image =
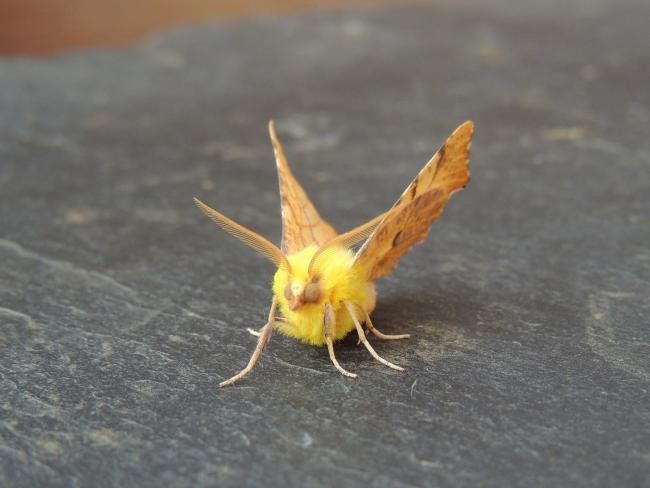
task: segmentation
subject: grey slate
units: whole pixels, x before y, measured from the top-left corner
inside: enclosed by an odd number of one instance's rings
[[[200,486],[628,486],[650,486],[649,379],[650,253],[650,4],[630,1],[534,2],[530,0],[332,12],[181,28],[122,50],[97,50],[44,59],[0,60],[0,485],[13,487]],[[470,186],[454,196],[428,240],[407,255],[393,275],[380,282],[375,324],[386,332],[412,332],[408,342],[374,343],[380,354],[408,368],[402,375],[375,362],[351,337],[337,346],[340,362],[361,377],[345,379],[331,365],[325,351],[276,334],[253,374],[233,387],[218,391],[217,384],[244,366],[256,343],[245,328],[262,326],[270,300],[271,266],[217,229],[190,203],[193,195],[278,242],[280,229],[276,176],[265,122],[274,117],[294,170],[325,216],[341,231],[385,211],[453,128],[468,118],[476,123]]]

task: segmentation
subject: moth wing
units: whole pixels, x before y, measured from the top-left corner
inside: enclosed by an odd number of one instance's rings
[[[283,266],[287,269],[291,268],[284,254],[274,245],[264,237],[230,219],[216,210],[210,207],[194,196],[193,200],[196,206],[209,218],[228,233],[250,247],[273,263],[278,267]]]
[[[438,188],[442,188],[449,194],[464,187],[469,182],[469,151],[474,127],[472,121],[466,121],[453,131],[443,145],[433,156],[404,191],[391,210],[407,204],[423,193]]]
[[[314,205],[294,176],[290,168],[282,146],[276,134],[273,121],[269,121],[269,132],[274,149],[278,175],[281,202],[282,224],[282,251],[287,254],[293,253],[313,244],[320,246],[334,238],[337,234],[335,229],[320,216]]]
[[[378,226],[387,214],[380,214],[374,218],[344,233],[340,234],[320,248],[333,247],[339,247],[350,248],[362,241],[366,240]]]
[[[365,269],[369,280],[374,280],[391,273],[399,260],[414,245],[426,239],[430,225],[442,214],[442,209],[448,198],[439,188],[419,195],[408,204],[398,208],[389,214],[359,251],[355,259],[355,265]]]
[[[356,254],[355,265],[365,270],[370,281],[391,273],[399,260],[414,245],[425,239],[432,223],[439,218],[445,205],[452,193],[464,187],[469,180],[469,151],[473,130],[473,122],[467,121],[457,128],[406,189]]]

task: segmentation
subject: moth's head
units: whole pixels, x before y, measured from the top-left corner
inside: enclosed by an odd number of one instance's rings
[[[287,310],[298,311],[304,306],[321,303],[325,298],[327,286],[327,282],[321,272],[310,272],[309,267],[311,261],[318,248],[312,245],[288,256],[289,268],[279,267],[274,277],[273,289],[280,302]]]
[[[295,310],[306,304],[313,304],[318,302],[321,297],[321,286],[318,280],[311,280],[307,282],[293,281],[290,280],[286,285],[283,292],[291,310]]]

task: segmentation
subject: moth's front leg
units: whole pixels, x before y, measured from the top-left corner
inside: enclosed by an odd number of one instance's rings
[[[260,337],[265,326],[264,326],[259,330],[255,330],[251,328],[247,328],[246,330],[252,335],[256,337]]]
[[[275,316],[276,306],[277,302],[274,296],[271,306],[267,323],[260,329],[256,348],[245,368],[231,378],[220,383],[219,386],[222,387],[232,384],[240,379],[250,372],[260,357],[264,349],[270,340],[272,334]]]
[[[324,313],[324,332],[329,355],[332,362],[339,371],[344,375],[355,379],[357,375],[348,371],[341,367],[335,356],[333,345],[333,340],[336,324],[336,315],[330,303],[326,303]]]
[[[247,328],[246,330],[252,335],[259,338],[264,328],[263,326],[260,330],[255,330],[251,328]],[[278,322],[287,323],[289,323],[288,320],[283,317],[275,317],[274,316],[273,321],[274,324]]]

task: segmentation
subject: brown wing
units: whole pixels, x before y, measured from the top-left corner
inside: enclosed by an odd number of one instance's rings
[[[313,244],[320,246],[326,243],[337,235],[335,229],[322,218],[309,198],[290,170],[285,154],[276,134],[273,121],[269,121],[269,132],[274,149],[277,167],[280,191],[283,229],[281,249],[286,254],[291,254]]]
[[[469,149],[473,132],[473,123],[469,120],[457,128],[407,188],[357,253],[355,257],[355,265],[365,270],[370,280],[376,279],[392,272],[400,258],[414,245],[424,240],[428,233],[430,225],[441,215],[444,206],[453,192],[463,188],[469,180]]]

